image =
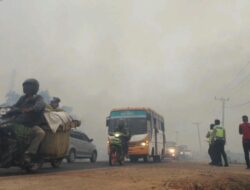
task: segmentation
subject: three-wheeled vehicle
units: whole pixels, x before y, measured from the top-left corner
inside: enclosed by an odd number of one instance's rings
[[[74,120],[65,112],[59,113],[53,113],[58,115],[54,118],[52,113],[47,113],[46,118],[48,124],[40,127],[46,132],[46,136],[40,145],[37,155],[33,157],[29,163],[25,162],[24,155],[25,151],[28,147],[30,143],[31,139],[31,129],[15,122],[14,118],[8,118],[2,117],[12,108],[8,107],[1,107],[0,110],[0,168],[19,167],[29,172],[35,171],[40,168],[41,168],[44,162],[49,162],[54,168],[59,167],[68,150],[69,142],[70,128],[76,127],[80,125],[80,121]],[[60,118],[61,122],[53,122],[53,120],[57,117],[64,117]],[[52,129],[49,122],[52,122],[52,127]]]

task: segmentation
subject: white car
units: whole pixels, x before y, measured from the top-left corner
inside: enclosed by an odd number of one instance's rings
[[[91,159],[89,160],[93,163],[96,162],[97,158],[97,153],[96,146],[92,143],[93,139],[89,139],[89,137],[84,133],[80,131],[76,130],[71,130],[70,135],[70,143],[66,158],[67,158],[68,162],[74,162],[76,158],[84,158]]]

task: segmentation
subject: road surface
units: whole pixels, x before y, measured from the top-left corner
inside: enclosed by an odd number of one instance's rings
[[[18,169],[14,168],[9,170],[0,169],[0,190],[58,190],[76,190],[80,189],[99,190],[99,189],[106,190],[158,190],[231,190],[250,190],[250,170],[246,170],[244,165],[232,165],[229,167],[212,167],[205,163],[183,162],[142,163],[126,163],[126,166],[109,167],[106,162],[98,162],[94,164],[86,162],[79,162],[81,163],[67,164],[63,164],[61,168],[58,169],[54,169],[49,166],[47,166],[35,174],[26,174]]]

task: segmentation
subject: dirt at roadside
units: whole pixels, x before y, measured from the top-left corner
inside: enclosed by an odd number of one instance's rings
[[[0,190],[62,190],[84,190],[117,190],[195,190],[250,190],[250,170],[245,170],[244,166],[231,166],[227,168],[221,167],[213,167],[206,164],[186,163],[176,163],[142,164],[135,164],[127,166],[109,168],[105,169],[73,171],[67,172],[48,174],[25,175],[21,176],[10,176],[0,177]]]

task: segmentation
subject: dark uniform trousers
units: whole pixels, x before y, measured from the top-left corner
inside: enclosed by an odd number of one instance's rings
[[[226,166],[228,166],[228,163],[227,156],[224,149],[225,144],[225,140],[223,139],[216,139],[214,143],[215,149],[215,164],[218,165],[222,165],[222,161],[221,157],[223,157],[225,167]]]
[[[211,144],[209,144],[208,154],[209,154],[212,164],[215,164],[215,150],[214,146],[215,148],[214,143]]]

